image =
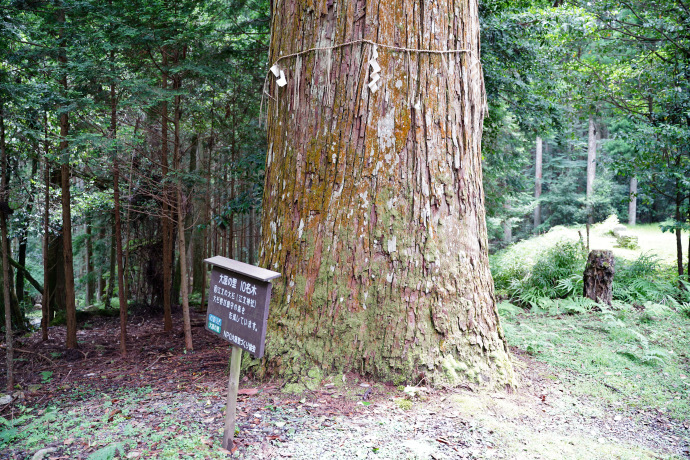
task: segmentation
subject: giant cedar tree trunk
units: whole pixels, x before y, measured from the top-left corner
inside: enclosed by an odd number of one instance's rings
[[[303,372],[315,365],[328,372],[353,370],[396,381],[444,383],[475,381],[493,385],[513,383],[513,373],[497,312],[488,261],[480,147],[485,102],[479,52],[479,29],[476,0],[379,3],[322,0],[309,5],[293,0],[283,0],[274,10],[270,60],[312,47],[331,45],[364,38],[388,45],[439,50],[470,48],[471,52],[450,54],[402,53],[378,47],[382,87],[374,94],[368,88],[371,45],[361,43],[280,61],[290,83],[281,89],[273,81],[269,89],[273,98],[268,107],[268,144],[261,255],[261,265],[281,272],[284,276],[275,284],[263,372]]]

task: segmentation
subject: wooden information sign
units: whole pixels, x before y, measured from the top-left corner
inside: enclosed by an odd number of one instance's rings
[[[216,256],[203,261],[213,266],[211,275],[210,290],[208,298],[206,329],[218,335],[233,344],[232,349],[223,445],[225,449],[231,450],[234,436],[237,394],[242,350],[246,350],[257,359],[263,356],[271,290],[270,281],[280,276],[280,273],[247,264],[220,256]]]

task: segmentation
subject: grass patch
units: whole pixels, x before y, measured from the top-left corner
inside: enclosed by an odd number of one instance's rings
[[[676,419],[686,421],[690,419],[690,319],[681,311],[666,307],[663,311],[663,317],[656,313],[651,321],[647,313],[625,304],[618,309],[580,315],[552,315],[524,313],[504,318],[503,323],[507,338],[510,344],[555,367],[574,371],[573,391],[579,394],[595,396],[615,405],[623,403],[631,408],[659,410]]]
[[[194,401],[180,397],[151,398],[151,389],[123,390],[112,396],[94,393],[85,388],[73,388],[66,400],[42,410],[19,406],[11,419],[0,418],[0,451],[30,455],[47,446],[56,446],[62,455],[74,458],[87,456],[92,459],[122,457],[122,453],[136,452],[138,458],[179,458],[182,452],[186,458],[228,458],[220,449],[220,435],[223,424],[216,421],[209,427],[201,420],[190,418],[186,409],[192,405],[203,405],[204,401]]]

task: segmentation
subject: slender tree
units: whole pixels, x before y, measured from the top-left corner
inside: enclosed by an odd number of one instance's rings
[[[69,132],[69,118],[67,107],[63,107],[59,116],[60,134],[59,150],[61,157],[61,200],[62,210],[63,254],[65,297],[67,337],[66,338],[66,348],[71,349],[77,348],[76,327],[76,313],[75,290],[73,260],[70,177],[70,157],[68,136]],[[68,89],[67,74],[67,65],[66,40],[64,28],[66,22],[65,11],[62,7],[56,10],[56,20],[59,25],[58,32],[59,47],[58,52],[58,60],[60,64],[60,72],[59,81],[62,91],[66,94]]]
[[[629,192],[628,220],[628,224],[632,226],[636,225],[637,203],[637,178],[638,177],[634,176],[630,179]]]
[[[42,316],[41,320],[42,340],[47,342],[48,338],[48,325],[50,321],[50,302],[52,293],[50,285],[50,271],[48,266],[49,260],[48,253],[49,255],[50,226],[49,222],[50,216],[50,173],[51,169],[47,153],[48,149],[47,130],[47,116],[44,119],[46,133],[44,145],[46,153],[44,157],[44,202],[43,225],[43,251],[44,273],[44,291],[42,297]]]
[[[3,303],[4,301],[5,327],[6,331],[5,345],[7,374],[7,384],[6,389],[9,393],[13,390],[14,384],[13,366],[14,356],[12,325],[12,316],[10,290],[11,290],[11,276],[9,268],[9,248],[7,224],[7,216],[10,212],[9,201],[8,170],[8,162],[5,138],[4,107],[4,95],[0,95],[0,160],[2,169],[0,183],[0,235],[2,247]]]
[[[593,210],[592,201],[594,193],[594,183],[596,176],[596,152],[597,132],[594,120],[593,115],[589,115],[588,132],[587,165],[586,173],[587,175],[586,183],[587,219],[589,225],[593,225]]]
[[[542,138],[537,135],[536,142],[535,165],[535,188],[534,195],[536,203],[534,210],[534,214],[533,225],[536,230],[541,224],[541,205],[539,200],[542,192],[542,173],[543,153]]]

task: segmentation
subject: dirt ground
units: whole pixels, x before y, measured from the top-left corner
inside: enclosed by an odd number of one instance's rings
[[[119,455],[128,458],[220,458],[275,459],[356,458],[370,459],[553,458],[690,458],[690,426],[667,418],[663,413],[639,408],[606,406],[591,398],[574,395],[569,389],[571,375],[513,351],[515,365],[520,377],[520,387],[510,392],[488,391],[468,385],[460,389],[403,388],[376,382],[354,373],[327,377],[315,382],[254,381],[246,375],[242,380],[238,406],[238,431],[235,448],[230,453],[220,448],[227,386],[227,370],[230,351],[227,343],[204,330],[202,315],[193,316],[194,352],[184,353],[180,323],[171,334],[163,332],[161,317],[132,316],[129,328],[129,355],[121,359],[117,344],[119,318],[93,318],[78,331],[79,352],[72,356],[64,356],[64,327],[50,328],[50,340],[42,343],[39,332],[17,341],[17,382],[19,386],[10,403],[0,405],[0,416],[10,421],[23,406],[40,411],[52,405],[71,411],[93,429],[99,421],[119,421],[121,434],[111,433],[110,439],[126,441],[128,450]],[[92,430],[83,434],[47,437],[41,446],[22,440],[0,449],[0,459],[51,458],[86,458],[98,450],[100,433]],[[192,427],[197,427],[199,448],[170,451],[169,444]],[[164,435],[132,441],[132,430],[165,431]],[[148,388],[144,397],[128,399],[119,395]],[[286,392],[302,384],[301,393]],[[172,416],[183,423],[169,424]],[[43,448],[46,456],[34,457]]]

